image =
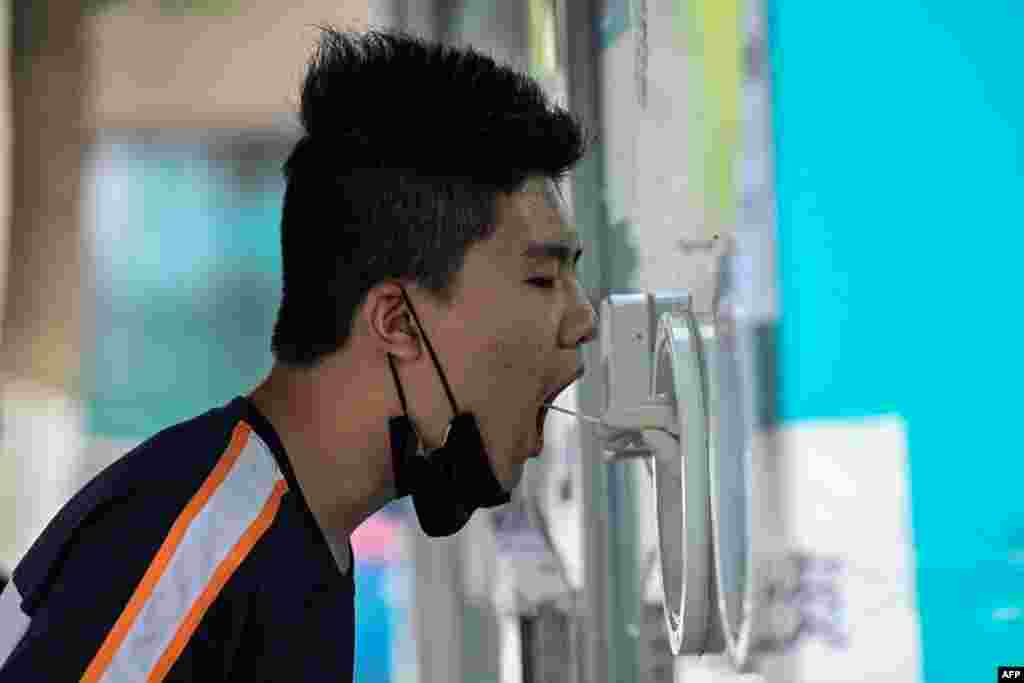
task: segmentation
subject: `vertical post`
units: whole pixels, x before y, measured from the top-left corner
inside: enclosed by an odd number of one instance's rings
[[[0,366],[3,413],[3,456],[16,471],[0,485],[12,486],[15,508],[10,530],[5,529],[5,563],[17,560],[77,483],[71,479],[80,436],[79,395],[81,388],[80,353],[83,315],[80,219],[82,157],[89,136],[83,116],[89,72],[83,33],[83,2],[38,1],[10,3],[10,84],[12,135],[11,201]]]
[[[596,683],[610,683],[612,672],[616,670],[615,649],[612,645],[610,622],[613,616],[610,606],[612,564],[609,557],[608,529],[609,519],[608,497],[609,487],[607,468],[598,460],[584,457],[583,506],[584,583],[581,614],[580,680]],[[601,3],[597,0],[564,0],[564,18],[569,98],[569,106],[595,134],[601,130],[602,116],[600,101],[601,76],[596,32]],[[607,219],[604,195],[603,152],[598,144],[577,169],[573,179],[572,204],[573,218],[581,237],[591,248],[593,256],[581,265],[581,278],[596,307],[605,293],[608,255],[604,253]],[[578,391],[580,412],[598,415],[603,405],[603,388],[593,379],[596,373],[590,371],[580,381]],[[601,356],[597,343],[587,344],[582,353],[584,365],[592,370],[600,366]],[[597,454],[601,448],[590,430],[581,430],[581,453]]]
[[[419,680],[423,682],[442,681],[458,682],[463,680],[463,628],[460,579],[460,567],[458,561],[459,535],[448,538],[428,538],[418,527],[408,531],[413,538],[415,565],[414,593],[417,607],[414,611],[414,631],[417,643]]]
[[[11,86],[14,136],[13,143],[12,208],[4,317],[2,367],[6,375],[29,379],[56,390],[73,394],[79,390],[81,320],[79,294],[81,287],[79,207],[83,150],[87,139],[83,114],[87,73],[84,43],[82,3],[44,0],[37,2],[14,2]]]
[[[10,77],[12,38],[13,31],[0,32],[0,52],[8,58],[0,64],[0,311],[2,311],[3,293],[6,289],[7,245],[9,239],[12,185],[12,167],[10,150],[13,139],[13,124],[10,108],[10,104],[13,88]],[[15,522],[17,483],[20,471],[15,458],[6,453],[0,453],[0,566],[9,573],[17,556],[18,534]],[[12,24],[11,0],[4,0],[0,5],[0,19],[5,27]],[[0,444],[7,437],[0,433]]]

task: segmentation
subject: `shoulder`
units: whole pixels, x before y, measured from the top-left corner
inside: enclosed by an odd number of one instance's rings
[[[155,553],[180,514],[208,478],[229,445],[232,427],[213,410],[200,416],[161,431],[119,458],[99,473],[75,494],[51,520],[16,568],[13,576],[30,609],[45,600],[51,582],[61,571],[63,563],[76,558],[97,562],[115,556],[123,560],[122,565],[134,558],[145,559]]]
[[[51,522],[15,570],[13,580],[22,599],[21,610],[30,620],[27,641],[18,654],[26,663],[52,649],[55,643],[68,650],[76,649],[83,665],[104,659],[112,669],[123,663],[149,662],[153,667],[170,653],[190,661],[191,636],[210,642],[210,624],[227,625],[235,634],[241,629],[253,583],[237,571],[273,524],[287,487],[272,457],[244,424],[221,408],[160,432],[115,462],[79,491]],[[178,649],[176,654],[165,647],[169,643]]]

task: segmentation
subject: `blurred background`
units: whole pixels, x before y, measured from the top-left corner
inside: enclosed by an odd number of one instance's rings
[[[903,507],[880,524],[905,529],[917,680],[989,680],[997,665],[1024,664],[1024,498],[1016,487],[1024,470],[1017,430],[1022,381],[1015,296],[1024,237],[1024,108],[1017,46],[1024,10],[1011,0],[972,3],[872,0],[854,4],[767,0],[300,0],[286,4],[241,0],[3,0],[0,72],[0,297],[0,565],[9,572],[60,506],[102,468],[153,433],[248,391],[270,368],[269,338],[280,295],[279,215],[284,186],[280,167],[296,139],[299,82],[322,22],[342,28],[401,28],[431,38],[472,45],[535,76],[553,97],[595,125],[601,142],[577,170],[569,188],[573,218],[588,247],[580,269],[584,285],[595,294],[685,288],[699,311],[712,311],[725,245],[740,244],[747,264],[734,275],[755,328],[760,365],[753,376],[764,407],[752,428],[767,433],[819,421],[877,435],[872,418],[893,418],[899,429],[863,451],[898,470]],[[363,683],[712,680],[682,671],[669,650],[651,544],[651,495],[641,463],[601,461],[591,436],[572,417],[549,413],[544,457],[530,466],[512,504],[476,515],[468,528],[449,539],[427,541],[405,501],[390,505],[356,531],[357,679]],[[590,377],[562,395],[560,405],[599,414],[603,389]],[[870,478],[851,489],[840,476],[824,488],[866,514],[876,503]],[[847,437],[840,431],[819,449],[840,448]],[[870,546],[875,526],[854,532]]]

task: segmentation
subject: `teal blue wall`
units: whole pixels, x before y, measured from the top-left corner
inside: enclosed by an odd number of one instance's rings
[[[248,391],[269,369],[272,359],[268,345],[280,296],[279,219],[284,186],[280,166],[287,151],[283,142],[242,144],[223,139],[211,143],[187,138],[172,142],[147,141],[143,135],[104,135],[92,151],[94,172],[88,180],[91,194],[92,251],[96,275],[96,330],[86,369],[89,375],[88,429],[93,434],[126,439],[141,439]]]
[[[1024,379],[1018,313],[1024,237],[1021,201],[1024,196],[1024,58],[1019,48],[1024,26],[1024,4],[1010,0],[973,2],[886,0],[846,3],[774,0],[770,4],[779,219],[779,271],[781,279],[780,408],[782,420],[898,413],[907,420],[926,682],[994,680],[996,665],[1024,662],[1024,472],[1019,413]]]

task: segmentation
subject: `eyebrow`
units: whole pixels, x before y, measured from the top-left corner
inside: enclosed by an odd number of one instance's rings
[[[579,246],[579,239],[574,234],[570,239],[555,241],[530,241],[523,253],[525,258],[532,261],[557,260],[564,266],[569,266],[571,260],[574,264],[583,253],[583,249]]]

